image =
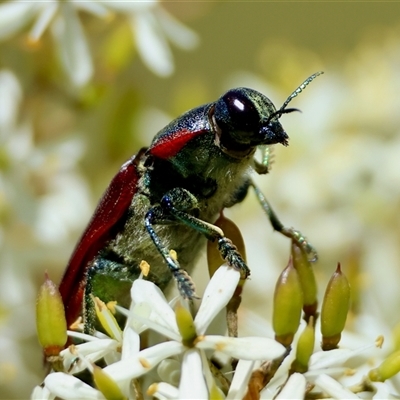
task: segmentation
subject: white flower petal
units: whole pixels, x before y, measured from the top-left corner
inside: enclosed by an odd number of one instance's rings
[[[138,279],[132,284],[131,295],[132,299],[135,304],[147,303],[147,304],[151,305],[151,313],[149,317],[150,320],[172,331],[180,337],[174,312],[169,305],[162,291],[153,283],[142,279]]]
[[[206,349],[210,349],[222,352],[229,355],[234,358],[248,360],[267,360],[274,359],[281,356],[285,353],[285,348],[273,339],[257,337],[247,337],[239,338],[227,337],[216,335],[205,335],[196,345],[197,348]]]
[[[373,385],[377,391],[376,392],[373,396],[372,399],[376,400],[389,399],[397,399],[400,397],[398,396],[394,396],[391,392],[390,387],[384,382],[374,382]]]
[[[47,387],[36,386],[33,390],[31,395],[30,400],[53,400],[55,397],[55,395],[51,393]]]
[[[203,374],[203,367],[199,350],[193,349],[185,352],[183,357],[181,377],[179,388],[179,399],[208,399],[208,392],[205,380]]]
[[[63,2],[60,6],[61,15],[57,17],[52,25],[53,36],[59,45],[60,55],[61,61],[65,70],[69,76],[73,84],[77,86],[81,86],[87,83],[91,77],[93,72],[93,68],[89,49],[79,20],[71,4],[67,2]]]
[[[95,1],[87,0],[85,1],[78,1],[73,3],[74,6],[78,9],[80,9],[90,13],[96,16],[101,18],[105,18],[109,16],[110,15],[110,11],[103,4],[96,0]]]
[[[226,265],[223,265],[217,269],[206,288],[201,304],[194,321],[198,334],[200,335],[204,334],[208,326],[215,317],[226,305],[230,301],[240,279],[240,272],[233,268]]]
[[[157,366],[160,361],[167,358],[180,353],[185,349],[181,343],[171,341],[169,342],[161,343],[141,351],[134,357],[125,359],[104,368],[104,371],[110,375],[116,382],[119,382],[141,376]]]
[[[81,357],[85,357],[87,361],[94,362],[104,357],[109,353],[118,351],[119,343],[114,340],[110,339],[103,339],[101,340],[96,340],[74,346],[76,353],[70,351],[70,348],[64,349],[60,354],[63,358],[63,365],[65,370],[72,374],[77,373],[87,368],[87,363],[80,362],[78,355]]]
[[[155,11],[158,18],[159,23],[163,28],[166,35],[173,43],[184,50],[188,50],[193,48],[198,45],[199,41],[198,35],[193,31],[176,19],[164,9],[162,7],[158,7]]]
[[[48,26],[51,20],[54,16],[58,8],[58,2],[53,1],[49,1],[42,9],[29,35],[30,39],[35,41],[39,39],[45,30]]]
[[[33,18],[34,14],[41,5],[41,4],[33,1],[31,2],[18,2],[17,1],[5,3],[0,5],[0,40],[6,39],[12,36],[22,28]]]
[[[5,133],[11,131],[12,126],[16,124],[20,103],[23,95],[21,87],[15,75],[10,71],[6,69],[0,70],[0,105],[1,103],[0,112],[0,131],[4,129]],[[0,139],[4,140],[4,136]],[[18,143],[18,148],[20,145]]]
[[[122,358],[122,360],[129,358],[131,358],[138,354],[140,350],[140,337],[132,328],[128,327],[129,328],[125,328],[123,335]]]
[[[308,380],[313,383],[314,383],[316,378],[321,374],[326,374],[332,377],[337,378],[338,378],[344,374],[346,370],[350,369],[349,368],[344,366],[339,366],[341,367],[336,367],[324,368],[313,370],[309,370],[304,374],[307,379]]]
[[[136,42],[138,51],[144,63],[156,74],[163,77],[171,75],[174,69],[173,62],[173,57],[167,42],[161,31],[157,21],[152,13],[145,11],[137,13],[131,17],[131,23],[134,34],[134,41]]]
[[[359,397],[355,394],[349,390],[345,388],[338,382],[329,376],[322,373],[315,381],[316,386],[317,385],[325,392],[335,399],[359,399]]]
[[[275,398],[280,400],[289,399],[303,399],[305,395],[307,381],[303,375],[299,373],[293,373],[280,392]]]
[[[234,400],[243,398],[247,391],[247,385],[254,367],[254,361],[250,360],[245,360],[241,359],[238,363],[227,395],[226,400]]]
[[[67,374],[61,372],[57,372],[51,374],[46,377],[44,382],[49,391],[59,397],[63,399],[74,399],[79,400],[83,399],[94,400],[105,400],[104,396],[97,390],[86,384],[79,379]]]
[[[329,351],[320,351],[315,353],[311,356],[309,366],[309,370],[315,370],[330,367],[338,366],[342,366],[347,360],[351,358],[359,355],[371,348],[376,347],[373,345],[367,345],[354,350],[346,349],[336,349]]]
[[[98,339],[92,341],[81,344],[74,346],[74,349],[79,352],[80,356],[87,356],[95,352],[101,351],[112,350],[116,350],[120,344],[118,342],[112,339]],[[63,357],[67,357],[71,353],[68,347],[59,354]]]
[[[151,314],[151,305],[143,302],[136,304],[132,301],[129,311],[127,313],[127,320],[126,327],[128,326],[132,328],[136,332],[140,334],[147,329],[146,324],[137,318],[138,316],[144,319],[148,319]]]
[[[102,3],[104,5],[108,8],[113,10],[122,12],[127,14],[131,12],[133,13],[145,10],[153,9],[158,6],[158,1],[127,1],[103,0]]]

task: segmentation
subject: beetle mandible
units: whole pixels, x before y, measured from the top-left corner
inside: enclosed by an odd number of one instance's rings
[[[107,188],[71,257],[59,287],[65,306],[68,326],[83,312],[86,332],[93,329],[94,318],[92,294],[99,297],[104,301],[116,300],[125,305],[129,304],[129,289],[133,280],[140,276],[139,264],[143,259],[152,266],[148,278],[164,289],[173,276],[182,296],[190,299],[196,297],[195,288],[188,272],[204,243],[204,238],[217,242],[222,257],[229,265],[240,270],[244,278],[250,275],[250,270],[232,242],[225,236],[221,229],[213,225],[221,211],[242,201],[251,187],[269,217],[274,228],[298,243],[314,259],[317,254],[300,232],[283,226],[260,191],[251,180],[250,172],[253,168],[259,174],[268,173],[268,161],[266,156],[259,163],[254,157],[255,149],[260,148],[264,155],[268,146],[279,143],[288,145],[288,136],[279,121],[281,115],[299,110],[286,107],[304,88],[322,72],[317,72],[309,77],[292,93],[278,110],[268,98],[255,90],[243,87],[229,90],[216,101],[190,110],[171,122],[155,136],[149,148],[143,148],[122,166]],[[176,250],[179,261],[171,256],[170,249]]]

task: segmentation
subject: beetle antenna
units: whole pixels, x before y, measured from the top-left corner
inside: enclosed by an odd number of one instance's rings
[[[281,107],[281,108],[274,113],[269,117],[269,120],[275,116],[278,116],[278,119],[282,114],[289,113],[295,111],[301,111],[295,108],[286,109],[286,107],[290,102],[293,98],[297,97],[316,77],[324,73],[323,71],[318,71],[310,76],[299,86],[292,93],[286,100]]]

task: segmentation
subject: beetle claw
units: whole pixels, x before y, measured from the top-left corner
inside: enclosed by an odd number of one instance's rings
[[[292,229],[291,230],[291,237],[293,241],[294,242],[307,254],[309,263],[310,262],[316,262],[318,259],[318,254],[316,250],[310,243],[305,236],[302,235],[300,231]]]
[[[218,241],[218,247],[222,257],[228,264],[230,266],[240,271],[242,279],[246,279],[250,274],[250,270],[237,249],[237,247],[233,244],[231,240],[226,237],[221,237]]]

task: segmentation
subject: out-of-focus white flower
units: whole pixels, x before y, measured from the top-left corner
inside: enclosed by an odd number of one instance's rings
[[[91,0],[83,2],[79,1],[60,1],[52,0],[44,2],[25,2],[13,1],[0,5],[0,40],[5,40],[26,26],[34,21],[33,25],[28,35],[29,40],[34,42],[39,40],[44,31],[50,26],[53,37],[57,45],[57,50],[62,64],[72,83],[78,87],[87,83],[93,75],[93,65],[88,45],[77,11],[81,9],[103,18],[109,16],[113,11],[126,16],[129,20],[137,47],[141,57],[150,70],[161,76],[168,76],[174,71],[173,58],[167,39],[183,49],[191,49],[198,43],[197,35],[174,18],[163,9],[158,1],[144,2],[120,2]]]
[[[89,213],[89,197],[87,189],[75,168],[82,153],[82,142],[76,138],[44,149],[35,143],[33,128],[30,120],[20,115],[20,104],[24,95],[18,80],[10,70],[0,70],[0,133],[2,165],[0,169],[0,213],[2,217],[0,223],[0,370],[4,379],[1,383],[3,393],[8,393],[9,387],[13,388],[14,396],[21,397],[27,386],[32,387],[37,378],[37,369],[33,372],[23,353],[28,347],[32,358],[40,359],[40,351],[33,339],[35,334],[34,311],[36,292],[32,278],[37,267],[43,271],[55,254],[60,254],[60,243],[67,238],[71,231],[81,225],[82,217]],[[16,384],[19,376],[16,370],[25,377],[24,385]],[[61,198],[70,199],[67,203],[62,204],[53,200]],[[69,214],[74,207],[74,215]]]
[[[69,2],[50,1],[44,2],[24,2],[14,1],[0,5],[0,39],[5,39],[14,34],[19,30],[29,24],[34,20],[34,24],[28,36],[29,40],[34,42],[38,40],[49,25],[51,25],[51,30],[54,38],[57,44],[57,50],[65,70],[74,85],[81,86],[88,82],[92,75],[93,69],[91,58],[85,36],[77,15],[75,3]]]

